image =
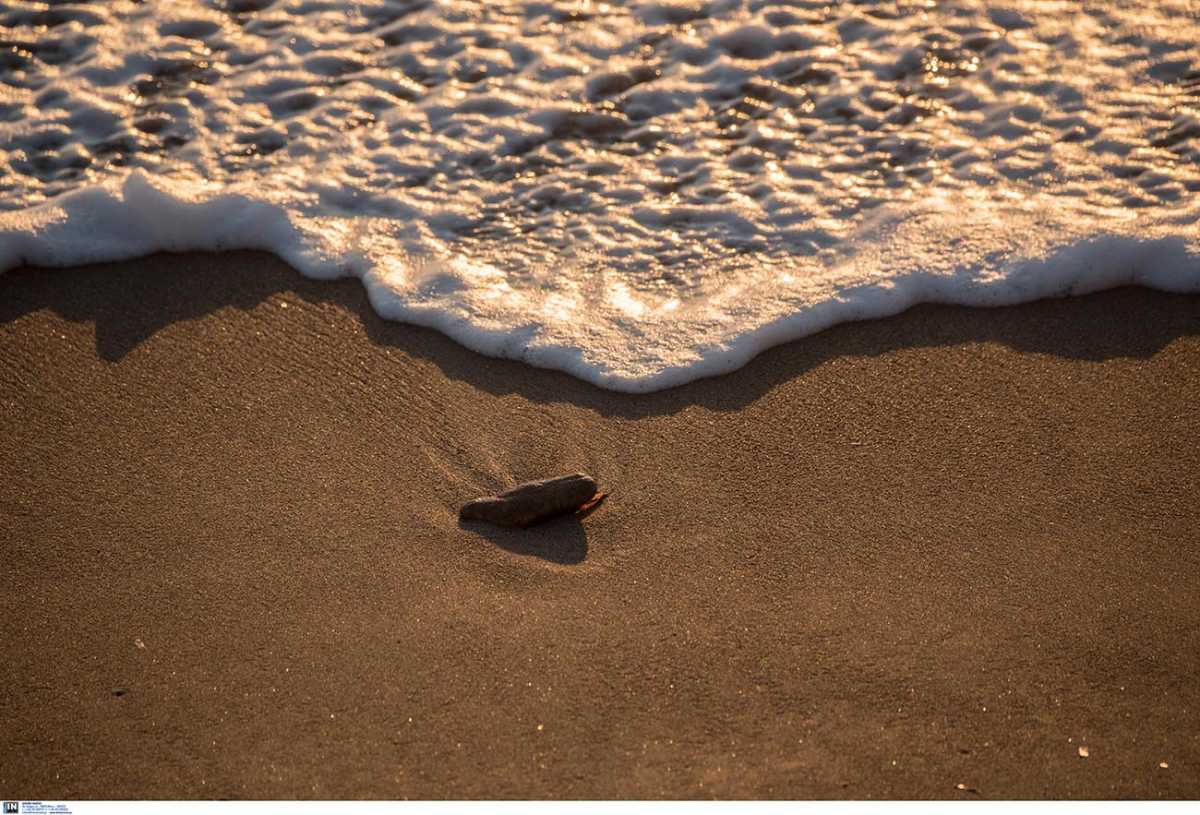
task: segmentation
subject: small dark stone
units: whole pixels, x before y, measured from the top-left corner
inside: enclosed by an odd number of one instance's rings
[[[573,474],[544,480],[524,483],[492,497],[479,498],[466,503],[460,511],[460,519],[483,521],[506,527],[527,527],[548,519],[592,506],[604,497],[598,493],[596,481],[585,474]]]

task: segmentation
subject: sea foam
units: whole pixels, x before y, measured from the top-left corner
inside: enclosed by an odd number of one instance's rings
[[[160,251],[263,248],[315,278],[359,277],[383,317],[434,327],[474,350],[565,371],[605,388],[646,392],[735,369],[766,348],[844,321],[885,317],[920,302],[1001,305],[1134,283],[1179,292],[1200,292],[1200,62],[1194,55],[1200,24],[1186,2],[1146,4],[948,3],[676,3],[664,4],[404,2],[341,4],[260,0],[115,3],[48,8],[30,2],[0,13],[0,268],[116,261]]]

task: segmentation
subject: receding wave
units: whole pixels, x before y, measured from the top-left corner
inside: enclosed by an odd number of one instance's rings
[[[121,259],[161,251],[255,248],[275,252],[308,276],[359,276],[383,317],[435,327],[475,350],[569,372],[603,387],[644,392],[735,369],[765,348],[841,322],[885,316],[919,302],[1007,304],[1133,283],[1180,292],[1200,292],[1200,21],[1189,3],[1065,3],[749,2],[607,4],[382,1],[343,4],[193,1],[168,3],[15,4],[0,15],[0,271],[24,264],[55,266]]]

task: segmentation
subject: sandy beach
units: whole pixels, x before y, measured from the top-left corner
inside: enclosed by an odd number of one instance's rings
[[[6,798],[976,798],[1197,798],[1200,786],[1200,298],[1129,289],[990,311],[927,305],[883,321],[844,325],[768,352],[734,374],[643,397],[604,392],[564,375],[479,356],[429,330],[379,320],[357,281],[309,282],[269,254],[179,254],[74,270],[20,270],[0,276],[0,550],[4,568],[0,638],[0,792]],[[594,513],[517,533],[458,524],[459,504],[523,480],[579,470],[592,473],[612,496]]]

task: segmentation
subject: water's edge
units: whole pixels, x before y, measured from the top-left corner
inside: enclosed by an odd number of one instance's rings
[[[795,308],[775,315],[747,295],[744,326],[725,326],[718,342],[705,342],[703,331],[688,332],[703,321],[680,319],[687,331],[673,333],[677,343],[692,343],[686,364],[663,364],[670,354],[641,361],[641,366],[621,368],[619,355],[635,348],[640,326],[631,321],[623,327],[634,342],[623,350],[595,333],[599,349],[584,346],[589,334],[582,330],[573,345],[542,336],[535,320],[505,324],[469,308],[444,308],[437,289],[451,279],[450,291],[479,275],[465,260],[454,278],[455,263],[393,256],[384,264],[359,247],[335,245],[321,234],[322,223],[307,223],[279,206],[244,193],[167,190],[138,170],[117,186],[92,187],[66,194],[52,203],[0,215],[0,273],[22,266],[64,267],[129,260],[160,252],[262,250],[276,255],[307,277],[318,279],[356,277],[362,281],[373,309],[383,318],[435,329],[477,353],[561,371],[608,390],[635,393],[658,391],[736,370],[769,348],[808,336],[839,323],[889,317],[921,303],[982,307],[1009,305],[1133,285],[1175,293],[1200,293],[1200,250],[1182,234],[1147,238],[1109,234],[1083,236],[1034,256],[1007,255],[993,264],[924,271],[910,259],[903,274],[834,285],[823,298],[793,301]],[[673,336],[658,321],[656,339]],[[412,286],[414,275],[433,284]]]

